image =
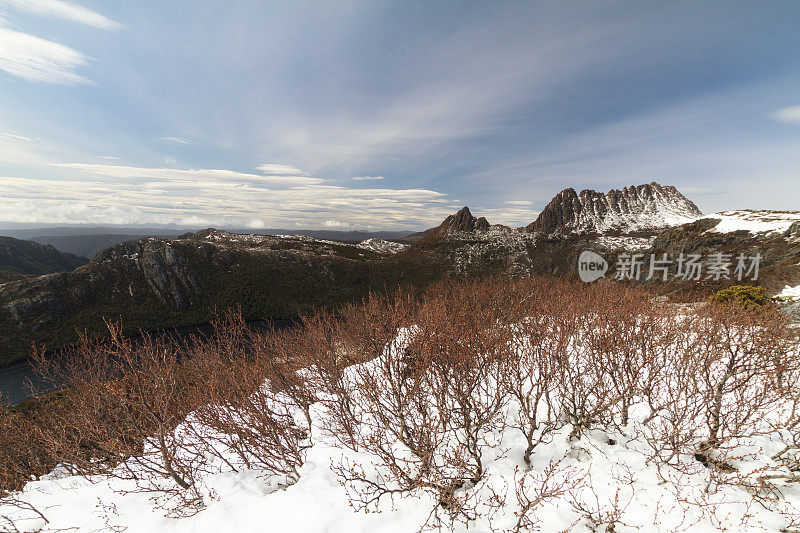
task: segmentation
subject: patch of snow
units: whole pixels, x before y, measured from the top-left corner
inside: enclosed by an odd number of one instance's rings
[[[595,241],[600,245],[610,250],[640,250],[649,248],[652,244],[654,240],[654,237],[622,237],[602,236]]]
[[[800,285],[793,287],[786,285],[783,290],[775,296],[787,300],[800,300]]]
[[[736,210],[732,211],[726,211],[705,216],[699,218],[706,219],[715,219],[720,221],[710,232],[727,233],[744,230],[754,234],[763,234],[784,233],[795,223],[800,221],[800,211],[743,210]]]
[[[409,247],[409,245],[385,240],[378,238],[373,238],[362,241],[358,244],[357,247],[380,253],[391,253],[389,254],[397,253],[404,250]]]

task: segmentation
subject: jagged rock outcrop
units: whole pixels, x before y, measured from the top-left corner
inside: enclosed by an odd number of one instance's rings
[[[621,190],[613,189],[606,194],[586,189],[577,194],[574,189],[568,188],[558,193],[543,210],[535,221],[526,227],[527,231],[553,235],[619,233],[623,234],[656,230],[685,223],[702,215],[697,206],[685,197],[674,186],[663,186],[654,182],[649,184],[627,187]]]
[[[438,228],[439,232],[446,233],[454,232],[458,231],[463,232],[470,232],[478,230],[487,230],[490,226],[485,217],[477,218],[471,214],[469,208],[465,206],[456,213],[447,217]]]
[[[445,218],[439,226],[431,228],[422,232],[409,235],[402,240],[409,242],[438,240],[450,236],[464,235],[473,233],[477,231],[485,231],[492,228],[485,217],[475,218],[466,205],[456,213]]]

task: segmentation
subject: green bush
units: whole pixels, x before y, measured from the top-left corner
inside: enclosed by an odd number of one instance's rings
[[[712,297],[712,301],[717,302],[738,302],[748,306],[755,305],[762,306],[769,303],[770,299],[766,291],[763,287],[751,286],[746,286],[736,285],[720,290]]]

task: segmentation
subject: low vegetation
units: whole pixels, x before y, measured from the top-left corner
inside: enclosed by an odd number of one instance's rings
[[[735,285],[718,291],[713,297],[713,301],[718,302],[735,302],[747,306],[755,305],[760,306],[769,304],[771,300],[767,292],[763,287],[757,286],[751,286]]]
[[[608,532],[625,524],[625,504],[586,497],[591,476],[554,460],[542,467],[539,452],[564,433],[570,458],[587,452],[583,444],[601,432],[641,443],[646,460],[678,494],[687,487],[684,475],[703,475],[706,494],[733,484],[782,518],[786,532],[800,526],[800,510],[788,506],[781,487],[799,483],[800,367],[797,333],[771,305],[740,305],[741,298],[716,297],[696,311],[667,304],[642,291],[608,282],[587,285],[549,279],[440,283],[420,294],[398,292],[390,298],[374,295],[337,313],[321,312],[306,316],[294,330],[251,331],[238,313],[227,313],[215,323],[214,334],[177,345],[148,337],[134,345],[120,334],[120,326],[109,324],[111,343],[96,344],[87,339],[58,359],[40,358],[39,373],[62,389],[45,407],[24,413],[0,407],[0,489],[13,496],[29,480],[60,466],[72,475],[126,479],[138,490],[156,493],[159,506],[177,517],[202,511],[210,491],[203,481],[212,473],[254,471],[287,487],[301,478],[308,451],[320,437],[318,417],[324,416],[323,430],[345,453],[330,465],[357,510],[382,511],[399,498],[414,496],[433,502],[427,526],[449,527],[510,509],[515,517],[508,530],[523,531],[541,526],[538,513],[547,502],[562,500],[581,522]],[[519,460],[512,486],[501,492],[487,484],[488,466],[500,451]],[[769,464],[744,468],[761,436],[780,446]],[[690,503],[718,521],[709,499]],[[516,448],[508,448],[503,435],[515,435]],[[627,485],[625,472],[617,474],[620,488]],[[617,437],[607,437],[607,446],[618,446]]]

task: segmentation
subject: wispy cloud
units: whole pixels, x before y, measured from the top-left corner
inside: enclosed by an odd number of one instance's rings
[[[112,30],[120,28],[121,24],[108,18],[103,15],[82,6],[60,0],[3,0],[3,3],[38,15],[68,20],[84,24],[93,27],[108,30]]]
[[[280,164],[261,164],[255,168],[265,174],[274,175],[281,175],[302,176],[307,174],[305,172],[293,166]]]
[[[189,144],[189,141],[183,138],[175,137],[162,137],[158,140],[177,143],[182,144]]]
[[[323,179],[299,175],[291,175],[271,176],[246,173],[223,169],[189,169],[155,168],[79,163],[59,163],[52,166],[78,170],[105,177],[121,179],[145,179],[168,180],[180,179],[212,182],[231,181],[288,186],[310,185],[322,183]]]
[[[0,206],[0,220],[43,223],[106,223],[133,224],[143,222],[189,225],[217,225],[259,227],[279,227],[296,226],[298,221],[307,227],[330,227],[330,221],[347,221],[349,227],[416,228],[423,223],[436,223],[450,212],[443,193],[427,189],[353,188],[318,184],[321,179],[301,176],[262,176],[228,170],[181,170],[81,164],[58,164],[57,168],[87,173],[89,177],[76,175],[58,179],[40,179],[11,176],[0,178],[0,195],[5,200]]]
[[[90,82],[86,78],[76,73],[75,69],[88,63],[87,57],[82,53],[65,45],[29,34],[13,30],[6,27],[0,27],[0,69],[14,76],[31,81],[59,84],[81,84]],[[81,6],[59,0],[2,0],[2,3],[37,15],[70,20],[98,28],[109,30],[120,28],[120,24],[96,12]]]
[[[88,83],[87,79],[74,72],[75,68],[87,64],[87,58],[80,52],[66,46],[31,35],[0,27],[0,69],[10,74],[27,80],[60,84],[73,84]]]
[[[19,140],[27,142],[34,142],[34,139],[27,137],[10,133],[0,133],[0,137],[1,136],[17,140]]]
[[[800,123],[800,105],[796,105],[783,108],[774,112],[770,116],[774,119],[786,123]]]
[[[471,209],[474,215],[479,217],[485,216],[490,224],[500,224],[512,227],[517,227],[526,226],[535,220],[539,213],[538,211],[529,208],[516,206],[513,204],[508,204],[510,205],[497,208],[486,208],[478,206]]]
[[[377,180],[381,180],[386,179],[382,176],[365,176],[363,177],[355,177],[351,178],[352,180],[359,181]]]

